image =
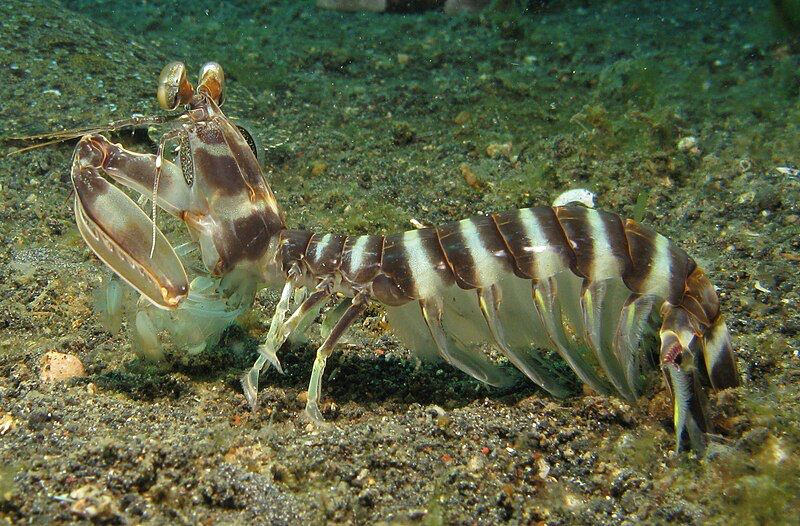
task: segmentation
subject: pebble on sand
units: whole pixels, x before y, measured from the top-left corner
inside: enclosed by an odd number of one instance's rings
[[[469,165],[465,163],[461,163],[459,166],[459,169],[466,183],[472,188],[477,190],[481,189],[482,185],[475,172],[471,169]]]
[[[85,376],[85,370],[83,365],[79,358],[73,355],[50,351],[43,356],[41,363],[40,380],[49,384],[66,380],[71,378]]]
[[[82,517],[95,520],[99,522],[113,522],[112,519],[117,519],[122,517],[117,503],[113,497],[100,487],[89,485],[85,485],[71,492],[69,497],[74,501],[70,508],[71,512]]]
[[[487,146],[486,150],[486,154],[489,158],[493,159],[502,158],[510,159],[512,150],[512,144],[510,141],[505,143],[491,143]]]

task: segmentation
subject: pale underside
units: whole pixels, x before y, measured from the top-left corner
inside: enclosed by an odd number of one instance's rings
[[[513,368],[504,367],[486,354],[485,349],[495,348],[535,382],[556,396],[563,396],[570,379],[557,367],[552,352],[557,353],[584,383],[600,393],[615,393],[629,400],[636,399],[641,389],[640,342],[653,308],[660,303],[654,295],[640,296],[630,303],[631,292],[618,277],[592,283],[581,295],[582,279],[566,270],[532,286],[531,281],[507,274],[495,284],[497,303],[497,321],[502,327],[502,341],[498,342],[481,310],[478,292],[453,285],[439,291],[442,307],[441,326],[446,337],[447,355],[452,365],[489,384],[500,386],[514,382],[519,376]],[[389,324],[405,345],[421,360],[432,361],[444,356],[434,338],[435,328],[429,327],[419,302],[413,301],[397,307],[387,307]],[[545,377],[554,384],[544,386],[537,378]]]

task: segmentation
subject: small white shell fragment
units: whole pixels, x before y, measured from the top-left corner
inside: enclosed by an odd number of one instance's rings
[[[793,168],[780,166],[781,167],[776,167],[776,169],[779,173],[790,176],[799,176],[800,174],[800,169]]]
[[[765,287],[759,282],[761,281],[756,280],[753,286],[757,290],[761,292],[771,294],[771,291]]]
[[[549,475],[551,468],[550,464],[541,456],[537,461],[538,472],[538,476],[542,479],[546,479]]]
[[[571,189],[557,196],[553,202],[553,206],[563,206],[572,203],[578,203],[590,208],[594,208],[595,194],[588,190],[584,189]]]
[[[697,149],[698,145],[698,139],[693,136],[688,136],[680,139],[677,144],[677,150],[684,152],[691,152]]]
[[[14,430],[16,426],[16,423],[12,415],[8,413],[2,413],[0,416],[0,436],[3,436],[7,433]]]

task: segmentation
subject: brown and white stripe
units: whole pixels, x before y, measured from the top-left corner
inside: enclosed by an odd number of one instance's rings
[[[290,230],[282,231],[282,266],[287,270],[292,261],[303,260],[313,275],[319,278],[338,272],[350,285],[365,286],[377,279],[376,300],[394,303],[435,297],[453,282],[463,289],[487,288],[510,274],[537,282],[568,270],[592,282],[621,277],[632,293],[658,296],[675,305],[683,305],[685,293],[689,299],[687,309],[708,325],[719,311],[703,279],[697,274],[695,285],[688,279],[697,267],[694,261],[683,251],[664,237],[631,220],[623,222],[617,215],[578,206],[528,208],[489,216],[478,216],[438,227],[414,230],[388,236],[361,236],[349,237],[333,234],[322,235]]]
[[[515,272],[519,277],[536,281],[546,279],[567,269],[574,267],[574,253],[569,246],[552,208],[548,207],[536,207],[517,210],[493,215],[497,229],[509,250]]]
[[[382,259],[384,236],[363,235],[355,237],[347,237],[344,244],[341,259],[340,271],[343,278],[352,284],[363,284],[371,282],[379,273]]]

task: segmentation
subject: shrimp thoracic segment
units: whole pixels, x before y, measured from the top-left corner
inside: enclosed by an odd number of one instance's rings
[[[332,327],[317,352],[308,391],[307,415],[321,422],[320,395],[325,363],[341,337],[373,300],[386,306],[391,327],[420,358],[439,358],[484,382],[499,386],[515,381],[519,372],[555,397],[568,396],[573,378],[554,362],[566,363],[578,379],[596,391],[635,400],[642,391],[641,339],[653,313],[661,316],[661,369],[672,396],[678,449],[703,450],[710,427],[705,411],[705,387],[720,389],[738,385],[739,379],[728,333],[712,285],[690,257],[664,237],[630,220],[579,205],[527,208],[387,236],[322,234],[286,228],[280,209],[259,165],[252,139],[220,112],[224,83],[221,67],[213,63],[203,67],[196,90],[188,83],[183,65],[175,62],[163,70],[157,97],[163,109],[187,108],[185,112],[169,122],[155,155],[130,152],[94,133],[79,141],[72,169],[78,227],[89,246],[113,270],[146,298],[134,320],[141,341],[158,355],[157,331],[167,331],[190,348],[211,340],[251,305],[256,289],[263,284],[284,284],[268,333],[254,365],[242,378],[244,393],[254,410],[258,404],[258,379],[265,366],[280,367],[277,351],[291,334],[304,331],[334,297],[340,302],[328,312]],[[190,284],[179,257],[154,224],[155,207],[149,216],[104,176],[149,197],[158,207],[185,222],[210,276]],[[514,367],[504,367],[483,352],[490,346]],[[171,144],[178,153],[167,159]]]

